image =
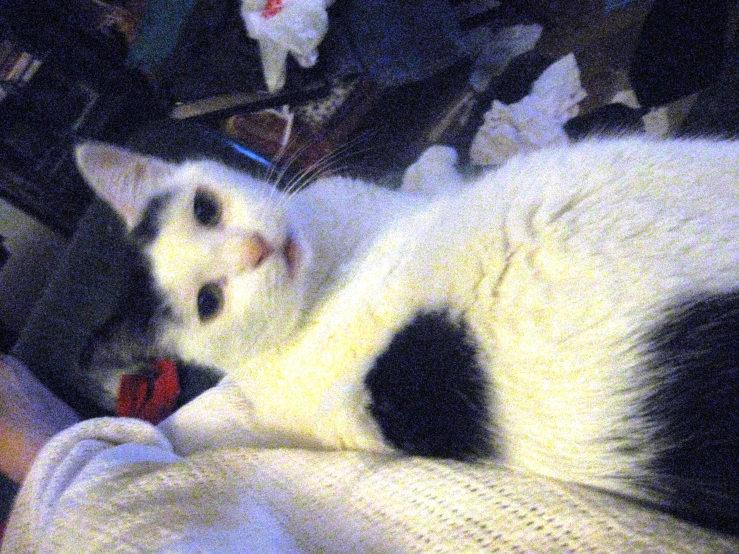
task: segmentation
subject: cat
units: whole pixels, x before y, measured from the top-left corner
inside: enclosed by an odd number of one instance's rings
[[[309,232],[320,234],[319,248],[313,255],[317,271],[310,275],[310,303],[314,303],[331,279],[339,274],[338,267],[350,256],[348,252],[358,240],[365,241],[393,214],[401,214],[420,202],[419,198],[407,195],[400,203],[387,200],[400,196],[396,191],[388,195],[387,189],[340,177],[324,178],[306,194],[304,187],[297,184],[306,180],[305,174],[290,174],[290,167],[281,168],[245,165],[242,160],[231,158],[230,167],[258,174],[250,178],[251,187],[271,196],[277,191],[265,189],[261,181],[272,176],[275,185],[300,189],[304,193],[291,202],[292,218],[309,227]],[[134,268],[128,293],[122,297],[116,313],[90,337],[82,354],[79,373],[87,404],[93,406],[92,415],[108,415],[116,413],[121,380],[123,376],[133,374],[150,375],[155,360],[172,356],[172,349],[164,347],[155,335],[161,335],[166,322],[160,316],[168,308],[159,301],[145,257],[133,249],[129,262]],[[405,178],[406,188],[434,194],[427,175],[443,176],[447,184],[455,174],[439,175],[440,171],[451,172],[458,156],[452,148],[432,147],[418,162],[409,168]],[[180,380],[183,385],[179,401],[186,402],[204,389],[217,383],[223,373],[217,367],[223,363],[201,353],[189,353],[189,358],[211,360],[211,366],[179,360]],[[371,217],[364,217],[362,232],[341,236],[336,222],[358,208],[355,202],[362,197],[369,207],[381,203],[393,209],[380,212],[372,209]],[[242,337],[250,338],[249,345],[243,342],[233,347],[241,357],[256,345],[271,343],[251,330]],[[257,317],[280,317],[280,309],[267,309],[239,322],[244,326],[251,326]],[[142,225],[131,237],[134,246],[140,248],[147,242],[147,232]],[[190,158],[174,147],[165,144],[171,158]],[[165,129],[165,133],[178,133],[174,136],[179,140],[188,128]],[[160,140],[171,140],[173,136],[161,133],[157,126],[154,136]],[[355,205],[350,209],[341,207],[340,198]],[[194,214],[185,213],[185,222],[192,220]],[[172,330],[173,336],[184,336],[182,331]],[[188,338],[188,346],[199,344]],[[208,343],[210,339],[204,336],[200,343]],[[157,151],[164,148],[158,142]]]
[[[158,342],[181,359],[219,367],[249,400],[251,441],[268,445],[394,452],[463,460],[491,458],[517,468],[635,498],[712,528],[739,534],[739,143],[703,139],[658,141],[637,137],[591,139],[518,157],[467,182],[455,176],[441,150],[408,172],[405,190],[391,191],[341,177],[320,180],[297,194],[280,194],[264,183],[207,160],[175,165],[99,143],[84,143],[76,149],[79,169],[96,193],[116,209],[145,256],[166,309],[158,327]]]

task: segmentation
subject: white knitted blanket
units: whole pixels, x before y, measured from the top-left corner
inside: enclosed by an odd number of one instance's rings
[[[704,531],[662,514],[600,492],[521,473],[490,463],[473,464],[361,453],[231,447],[208,449],[185,456],[178,455],[163,430],[137,420],[107,418],[85,421],[56,436],[40,454],[21,491],[9,524],[1,554],[19,553],[264,552],[511,553],[678,553],[739,552],[739,541]]]

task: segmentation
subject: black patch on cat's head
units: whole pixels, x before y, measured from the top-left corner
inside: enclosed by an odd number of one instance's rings
[[[128,257],[129,269],[125,284],[115,308],[108,319],[92,333],[88,344],[81,355],[80,367],[89,368],[95,359],[98,366],[93,368],[97,371],[104,369],[100,364],[100,358],[95,356],[98,350],[104,352],[104,358],[110,362],[105,364],[120,367],[131,366],[129,373],[135,373],[136,365],[141,364],[147,365],[154,352],[157,326],[173,316],[173,311],[158,290],[143,254],[132,248]]]
[[[174,311],[160,291],[152,274],[148,261],[142,260],[132,280],[126,309],[127,317],[136,321],[140,328],[152,330],[160,323],[174,318]]]
[[[384,353],[380,355],[364,380],[371,397],[370,412],[381,428],[385,441],[408,454],[465,460],[491,454],[492,450],[486,374],[477,359],[476,349],[465,325],[454,321],[446,311],[418,314],[407,326],[397,333]]]
[[[659,429],[656,440],[669,446],[647,467],[654,480],[652,486],[665,495],[668,510],[697,523],[727,532],[739,534],[739,291],[728,293],[702,296],[685,302],[670,309],[649,338],[650,392],[642,409],[642,415]]]
[[[171,201],[172,197],[171,193],[163,193],[151,198],[143,212],[140,221],[132,230],[130,235],[136,245],[149,245],[158,237],[161,223],[161,215],[166,209]]]
[[[151,270],[149,261],[142,252],[132,248],[129,257],[130,270],[126,284],[126,291],[122,294],[116,309],[108,322],[98,330],[98,338],[105,339],[117,331],[118,326],[124,325],[133,333],[142,337],[149,346],[153,345],[157,326],[164,322],[175,319],[174,310],[167,302],[156,283]]]

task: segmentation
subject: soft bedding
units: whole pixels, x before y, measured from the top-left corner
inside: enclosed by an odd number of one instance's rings
[[[702,553],[739,551],[739,542],[700,529],[628,501],[585,488],[508,470],[492,463],[471,464],[400,456],[379,456],[366,453],[223,447],[180,456],[170,437],[172,425],[156,427],[134,419],[106,418],[88,420],[58,435],[44,449],[22,489],[1,553],[48,552],[253,552],[439,552],[633,553],[637,552]],[[238,398],[226,382],[199,397],[180,414],[177,429],[200,429],[202,421],[213,417],[213,402],[238,409]]]

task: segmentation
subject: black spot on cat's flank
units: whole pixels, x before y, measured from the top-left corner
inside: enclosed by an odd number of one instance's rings
[[[365,378],[365,384],[371,396],[370,412],[379,425],[386,442],[408,454],[465,460],[491,454],[491,443],[487,384],[484,372],[477,359],[476,349],[465,325],[454,321],[447,312],[420,313],[394,337],[387,349],[378,359]]]
[[[666,495],[666,508],[689,520],[722,531],[739,534],[739,291],[724,294],[699,297],[671,309],[650,340],[653,388],[644,407],[644,414],[661,429],[656,439],[669,446],[649,465],[655,481],[651,484]]]
[[[142,214],[141,220],[131,232],[131,236],[135,243],[139,245],[147,245],[154,241],[158,236],[161,223],[161,214],[167,207],[171,199],[171,194],[164,193],[151,198]]]

